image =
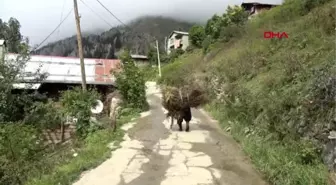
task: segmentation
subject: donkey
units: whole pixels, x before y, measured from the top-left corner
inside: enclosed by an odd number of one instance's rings
[[[183,131],[182,126],[183,119],[186,123],[186,127],[185,131],[188,132],[189,132],[190,128],[189,127],[189,122],[190,122],[192,118],[191,109],[190,107],[185,107],[180,110],[181,111],[173,112],[168,112],[166,116],[171,118],[171,122],[170,129],[172,129],[174,123],[174,119],[177,119],[177,123],[179,127],[179,131]]]

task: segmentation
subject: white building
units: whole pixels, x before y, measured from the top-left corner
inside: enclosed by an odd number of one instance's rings
[[[189,33],[187,32],[178,31],[174,31],[168,36],[167,49],[167,54],[170,54],[173,49],[177,49],[180,48],[184,50],[189,46]]]

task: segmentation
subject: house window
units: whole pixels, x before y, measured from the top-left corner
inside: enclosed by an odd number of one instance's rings
[[[177,34],[175,37],[175,39],[181,39],[182,38],[182,34]]]

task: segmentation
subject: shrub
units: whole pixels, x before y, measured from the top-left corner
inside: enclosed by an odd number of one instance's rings
[[[121,93],[126,104],[133,108],[145,109],[149,107],[148,106],[146,99],[146,93],[145,78],[143,73],[135,64],[128,51],[125,51],[121,57],[122,65],[123,63],[123,68],[121,72],[119,72],[115,73],[116,79],[116,84],[118,89]]]
[[[191,53],[197,48],[195,46],[191,45],[190,45],[186,48],[185,52],[186,50],[186,53]]]
[[[36,161],[37,161],[41,158],[43,153],[39,152],[41,151],[43,142],[40,139],[38,132],[34,127],[29,125],[25,125],[21,123],[1,123],[0,128],[0,184],[23,184],[23,183],[29,174],[37,165]]]
[[[63,116],[61,111],[58,107],[57,108],[55,103],[51,101],[50,101],[46,103],[40,102],[36,102],[27,110],[26,111],[26,115],[23,121],[26,124],[33,125],[37,128],[42,129],[46,128],[48,129],[59,128],[59,125],[60,127],[62,121],[64,121]]]
[[[222,21],[221,17],[215,14],[212,18],[207,21],[205,28],[205,33],[206,35],[212,37],[210,38],[216,39],[218,38],[220,34],[220,30],[222,26]]]
[[[210,47],[212,43],[213,45],[213,39],[209,36],[207,36],[203,41],[202,45],[203,51],[204,54],[208,52],[211,48],[212,47]]]
[[[168,62],[174,62],[177,58],[185,53],[185,51],[180,48],[176,49],[172,50],[173,51],[169,54],[168,58],[169,56]]]
[[[191,44],[197,47],[202,47],[202,43],[205,37],[205,31],[203,26],[196,25],[192,27],[189,31],[189,36]]]
[[[247,20],[248,15],[246,11],[237,5],[232,7],[228,6],[225,13],[221,16],[216,15],[216,14],[210,19],[208,21],[205,27],[205,34],[215,40],[219,38],[223,29],[224,28],[230,25],[240,25],[244,24]]]
[[[243,36],[245,27],[242,27],[244,26],[233,24],[235,25],[230,25],[226,27],[222,28],[220,35],[220,40],[226,42],[227,42],[234,38],[241,38],[239,37]]]
[[[95,104],[96,100],[100,98],[98,93],[94,90],[93,89],[85,91],[84,92],[81,88],[77,87],[72,90],[65,91],[63,92],[60,100],[65,114],[73,117],[77,118],[76,129],[76,134],[81,137],[85,137],[88,133],[90,129],[90,125],[91,109]]]
[[[157,66],[147,66],[145,67],[140,69],[141,71],[144,75],[145,82],[146,81],[153,81],[153,80],[155,81],[158,76],[158,70]]]

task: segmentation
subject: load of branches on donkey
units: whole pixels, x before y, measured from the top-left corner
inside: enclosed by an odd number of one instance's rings
[[[182,125],[183,119],[186,123],[186,127],[185,131],[189,132],[189,123],[192,118],[191,112],[191,108],[197,108],[207,103],[207,99],[205,91],[200,86],[192,84],[194,85],[184,86],[180,88],[170,86],[166,86],[162,87],[162,104],[164,108],[168,111],[167,118],[171,117],[171,123],[170,128],[172,129],[173,124],[175,118],[181,132],[182,130]]]

